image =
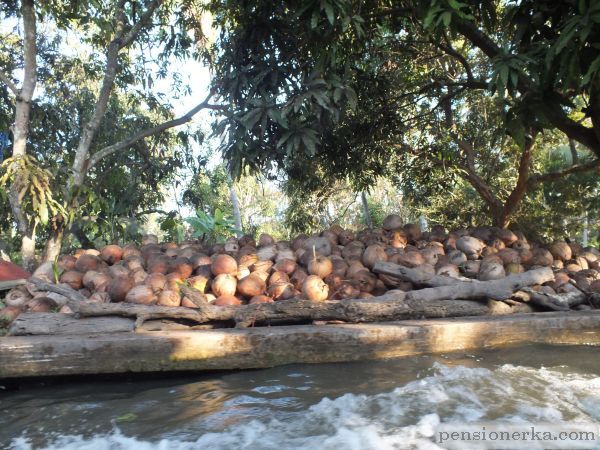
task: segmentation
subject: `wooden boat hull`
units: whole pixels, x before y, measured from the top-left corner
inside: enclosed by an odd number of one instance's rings
[[[92,319],[74,334],[56,334],[25,336],[0,337],[0,379],[47,376],[157,372],[174,371],[198,371],[263,368],[293,363],[326,363],[400,357],[430,353],[440,353],[530,343],[585,345],[600,345],[600,311],[575,311],[570,312],[543,313],[419,320],[364,324],[320,325],[301,325],[236,329],[195,330],[187,331],[114,331],[110,333],[101,332]],[[74,332],[65,327],[65,333]]]

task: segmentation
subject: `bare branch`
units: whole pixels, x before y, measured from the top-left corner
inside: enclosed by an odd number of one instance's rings
[[[0,81],[4,82],[12,92],[13,92],[15,96],[19,96],[19,90],[15,83],[11,80],[9,76],[4,73],[0,71]]]
[[[219,105],[215,105],[208,103],[213,94],[211,92],[205,100],[197,105],[181,117],[165,122],[152,128],[146,129],[131,136],[124,140],[101,149],[90,157],[88,165],[88,169],[92,168],[104,158],[118,151],[129,147],[140,140],[160,133],[166,130],[189,122],[195,114],[204,109],[209,109],[218,110],[223,108]]]

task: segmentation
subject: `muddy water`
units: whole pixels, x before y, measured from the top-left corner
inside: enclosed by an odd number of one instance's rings
[[[355,363],[312,365],[293,365],[265,370],[205,375],[190,375],[150,380],[130,379],[68,383],[42,386],[29,386],[20,390],[0,392],[0,446],[12,449],[196,449],[267,449],[326,448],[337,449],[436,448],[428,431],[440,421],[485,421],[521,419],[534,422],[591,421],[600,422],[600,348],[587,347],[527,346],[477,352]]]

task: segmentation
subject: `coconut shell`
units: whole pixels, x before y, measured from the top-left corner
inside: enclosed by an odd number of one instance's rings
[[[211,287],[212,292],[218,297],[223,296],[234,296],[236,292],[237,288],[237,279],[232,275],[223,273],[216,276],[212,282]]]
[[[18,316],[22,312],[21,308],[13,306],[7,306],[0,309],[0,326],[5,325],[12,323]]]
[[[75,266],[76,270],[82,273],[85,273],[89,271],[95,271],[99,269],[101,264],[101,259],[96,256],[88,254],[82,254],[77,260]]]
[[[32,298],[31,294],[28,292],[26,288],[20,286],[9,291],[3,301],[7,306],[11,306],[19,308],[23,308],[28,301]]]
[[[72,255],[63,255],[59,257],[58,262],[58,267],[63,270],[66,271],[75,270],[75,266],[77,259],[77,258]]]
[[[281,283],[276,283],[269,286],[267,290],[268,295],[275,300],[284,300],[289,299],[294,297],[294,289],[292,283],[279,282]]]
[[[217,298],[212,304],[216,306],[239,306],[243,303],[238,298],[232,295],[222,295],[218,297]]]
[[[283,258],[278,260],[277,261],[273,267],[276,271],[279,271],[284,273],[288,275],[292,274],[296,269],[297,265],[295,260],[293,259],[287,258]]]
[[[298,267],[292,275],[289,280],[292,284],[296,290],[302,290],[302,286],[304,282],[304,281],[308,275],[307,274],[303,269]]]
[[[266,295],[259,295],[252,297],[249,302],[249,304],[254,304],[269,303],[273,303],[274,301],[273,299]]]
[[[59,279],[60,283],[68,284],[72,289],[77,290],[81,289],[83,285],[84,274],[78,271],[72,270],[64,272]]]
[[[171,261],[169,265],[169,273],[175,273],[175,272],[180,274],[181,278],[187,278],[191,276],[193,272],[193,266],[187,258],[183,257],[178,257]]]
[[[332,273],[333,269],[333,265],[331,259],[327,257],[323,256],[317,256],[316,258],[311,259],[308,265],[308,273],[312,275],[316,275],[323,279]]]
[[[252,297],[260,295],[264,293],[266,289],[266,283],[259,277],[255,275],[251,274],[241,279],[237,284],[237,292],[245,297]]]
[[[27,302],[26,307],[27,311],[32,312],[50,312],[58,306],[56,302],[51,299],[47,297],[38,297],[34,298]]]
[[[155,294],[160,293],[166,286],[167,282],[167,278],[164,274],[160,273],[153,273],[148,275],[144,281],[144,284],[150,287]]]
[[[320,277],[313,275],[309,275],[305,280],[302,287],[302,292],[305,297],[309,300],[317,302],[325,301],[328,297],[329,291],[329,287]]]
[[[110,301],[110,297],[108,293],[106,292],[95,292],[89,297],[88,301],[92,302],[101,303],[109,303]]]
[[[214,258],[212,262],[211,269],[213,275],[217,276],[222,274],[226,274],[235,275],[238,269],[237,261],[233,257],[229,255],[223,254],[219,254]]]
[[[269,285],[281,282],[285,282],[286,283],[290,282],[290,278],[287,274],[283,272],[276,271],[271,274],[271,275],[268,280],[267,284]]]
[[[125,302],[137,304],[147,305],[151,305],[157,302],[157,297],[149,286],[145,285],[139,285],[133,287],[127,294],[125,298]]]
[[[158,294],[158,299],[156,304],[162,306],[176,307],[181,306],[181,300],[179,292],[174,291],[170,290],[164,290]]]
[[[378,244],[374,244],[367,247],[364,252],[362,256],[362,262],[365,267],[371,269],[377,261],[387,261],[388,257],[384,247]]]
[[[100,254],[100,258],[108,264],[111,265],[121,260],[123,256],[123,250],[120,246],[116,245],[107,245],[101,249]]]
[[[107,291],[110,297],[111,301],[116,302],[121,302],[125,300],[127,294],[134,286],[134,282],[131,277],[127,276],[128,277],[117,277],[113,279],[107,287]]]

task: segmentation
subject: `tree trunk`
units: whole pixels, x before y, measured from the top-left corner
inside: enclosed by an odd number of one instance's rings
[[[364,191],[362,192],[361,193],[361,199],[363,208],[363,212],[365,220],[365,224],[369,229],[373,228],[373,224],[366,195]]]
[[[47,240],[45,246],[43,258],[43,262],[51,261],[55,261],[60,254],[64,232],[64,226],[60,226],[54,229],[52,234]]]
[[[233,214],[234,219],[237,231],[236,230],[236,234],[239,238],[242,233],[242,224],[241,215],[238,198],[235,192],[234,187],[232,182],[230,182],[229,189],[230,199],[232,204]]]
[[[36,21],[33,0],[23,0],[21,4],[21,11],[23,19],[24,37],[23,41],[24,55],[24,71],[22,87],[16,93],[15,119],[13,129],[13,150],[12,157],[17,158],[25,156],[29,127],[30,110],[37,79],[36,73],[37,69],[36,56]],[[13,183],[9,190],[9,201],[14,218],[17,223],[17,228],[21,236],[21,252],[22,264],[27,270],[31,270],[34,264],[35,256],[35,227],[32,227],[26,213],[22,208],[22,203],[24,191],[18,192],[18,187]]]

